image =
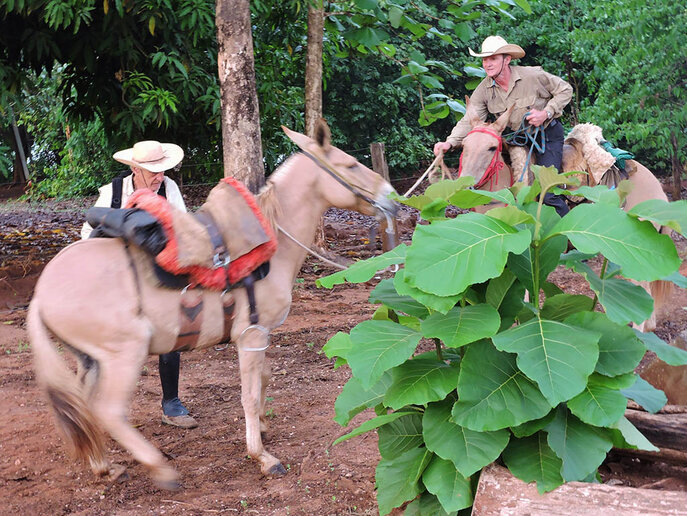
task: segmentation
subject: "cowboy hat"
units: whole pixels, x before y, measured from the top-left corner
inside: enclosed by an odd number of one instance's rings
[[[468,49],[470,54],[475,57],[487,57],[499,54],[509,54],[514,59],[525,57],[525,51],[520,46],[512,44],[508,44],[506,40],[499,36],[489,36],[483,41],[480,53],[476,53],[472,49]]]
[[[162,143],[155,141],[142,141],[137,143],[131,148],[119,151],[114,154],[113,158],[118,161],[127,165],[141,168],[153,173],[163,172],[172,168],[182,161],[184,154],[183,149],[177,145],[169,143]]]

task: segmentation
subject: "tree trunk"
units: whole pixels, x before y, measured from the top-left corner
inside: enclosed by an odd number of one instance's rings
[[[671,141],[673,149],[671,160],[672,164],[673,186],[673,201],[681,200],[681,169],[679,161],[679,149],[676,134],[671,131]]]
[[[313,138],[316,124],[323,114],[322,87],[322,74],[324,15],[322,0],[317,0],[316,4],[311,5],[308,10],[307,52],[305,78],[305,134]]]
[[[308,7],[307,48],[305,79],[305,134],[314,138],[316,124],[323,115],[322,90],[322,74],[324,15],[322,0],[317,0]],[[318,225],[314,240],[312,245],[320,250],[321,254],[333,258],[326,248],[326,241],[324,233],[324,223],[323,218]]]
[[[225,177],[232,176],[241,181],[255,194],[264,183],[264,171],[259,120],[259,108],[256,87],[249,0],[217,0],[216,9],[216,17],[218,48],[218,68],[221,94],[223,161]]]

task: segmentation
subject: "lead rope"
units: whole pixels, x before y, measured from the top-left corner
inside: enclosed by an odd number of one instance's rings
[[[295,243],[320,260],[341,270],[347,269],[347,267],[341,265],[326,258],[303,244],[294,237],[278,224],[276,228]]]
[[[524,147],[529,143],[531,143],[527,158],[522,172],[518,181],[522,182],[531,160],[532,153],[536,149],[539,154],[545,153],[546,143],[545,134],[541,126],[534,128],[533,134],[531,131],[532,127],[525,118],[531,113],[527,112],[523,117],[520,126],[517,130],[507,134],[503,137],[506,143],[516,146]],[[538,140],[538,137],[541,141],[541,144]]]

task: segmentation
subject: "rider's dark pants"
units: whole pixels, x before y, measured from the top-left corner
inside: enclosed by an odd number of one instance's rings
[[[545,130],[546,145],[545,146],[545,152],[541,153],[535,152],[537,164],[543,166],[553,166],[560,172],[562,169],[563,145],[564,141],[564,132],[562,124],[555,118]],[[562,217],[570,211],[564,195],[557,195],[549,192],[544,195],[544,203],[555,208],[556,212]]]
[[[163,394],[163,400],[170,400],[178,397],[178,385],[180,366],[180,352],[177,351],[159,355],[159,371]]]

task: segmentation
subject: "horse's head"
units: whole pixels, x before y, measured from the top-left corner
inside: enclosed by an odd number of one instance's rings
[[[329,205],[346,209],[352,209],[364,214],[383,216],[394,216],[397,207],[396,203],[388,199],[388,194],[394,191],[393,187],[378,174],[361,163],[354,157],[331,145],[331,133],[325,121],[321,120],[317,125],[314,138],[283,128],[286,133],[303,151],[307,158],[300,168],[307,168],[309,171],[301,171],[300,175],[308,177],[312,186],[317,189],[318,193]]]
[[[501,155],[502,145],[501,134],[507,125],[509,118],[514,106],[509,107],[496,121],[490,124],[482,122],[474,111],[470,107],[469,102],[466,98],[466,113],[472,129],[464,139],[462,143],[463,149],[461,157],[460,170],[460,176],[472,176],[475,180],[475,184],[481,187],[487,182],[489,173],[494,173],[495,167],[503,167],[503,161]]]

